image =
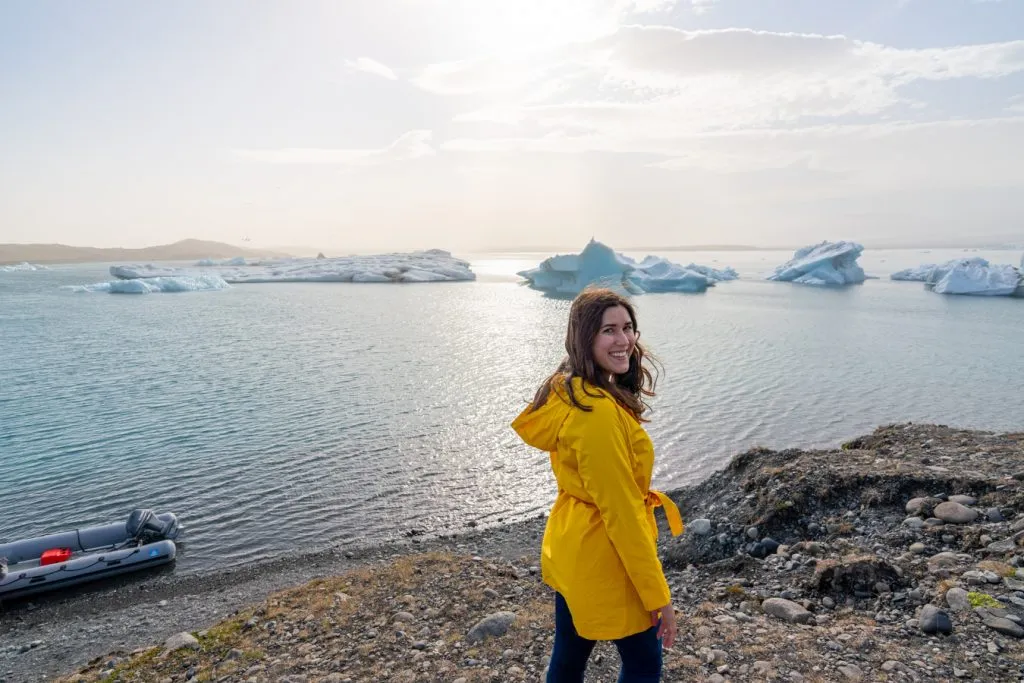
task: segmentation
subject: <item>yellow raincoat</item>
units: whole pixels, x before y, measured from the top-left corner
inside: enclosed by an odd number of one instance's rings
[[[542,545],[542,573],[545,583],[564,596],[578,633],[589,640],[614,640],[648,630],[652,625],[650,612],[670,603],[670,593],[657,552],[657,527],[653,508],[663,505],[674,536],[682,533],[683,525],[677,506],[665,494],[650,489],[654,455],[652,442],[641,424],[607,392],[587,384],[587,391],[600,397],[587,396],[581,378],[573,378],[574,395],[580,403],[593,408],[588,412],[572,406],[562,386],[552,390],[545,404],[535,411],[528,407],[511,425],[526,443],[549,453],[559,493],[550,513]]]

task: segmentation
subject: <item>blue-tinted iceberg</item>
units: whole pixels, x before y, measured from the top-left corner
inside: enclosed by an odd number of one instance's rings
[[[917,281],[924,282],[926,286],[936,293],[983,296],[1024,296],[1024,281],[1022,281],[1023,263],[1021,269],[1007,264],[992,264],[984,258],[975,257],[951,260],[942,264],[928,264],[891,274],[891,279]]]
[[[531,288],[555,294],[574,296],[590,285],[604,286],[627,294],[640,294],[646,292],[703,292],[718,281],[736,279],[737,273],[730,268],[719,270],[692,265],[684,267],[657,256],[648,256],[639,262],[615,251],[602,243],[592,239],[580,254],[556,255],[546,259],[535,268],[518,272]]]
[[[235,258],[221,260],[207,259],[200,260],[196,265],[201,267],[220,266],[243,266],[248,264],[244,257],[233,257]]]
[[[902,270],[891,274],[889,279],[900,281],[913,281],[926,282],[931,272],[938,266],[935,264],[925,264],[920,266]]]
[[[112,266],[109,269],[110,275],[123,280],[132,280],[184,276],[192,271],[187,269],[170,267],[163,267],[152,264],[144,264],[140,265]]]
[[[863,246],[857,243],[845,241],[835,242],[824,241],[818,244],[802,248],[795,252],[793,259],[777,268],[767,279],[819,286],[858,284],[863,283],[866,277],[862,268],[856,263],[863,250]]]
[[[989,263],[986,259],[977,257],[954,259],[941,264],[924,264],[920,266],[899,271],[890,275],[890,279],[904,281],[918,281],[934,285],[940,279],[950,271],[958,267],[969,268],[984,268],[989,267]]]
[[[126,280],[147,279],[157,277],[195,276],[212,272],[231,284],[295,282],[420,283],[476,280],[468,262],[454,257],[447,251],[433,249],[425,251],[331,258],[302,258],[249,262],[242,261],[240,265],[232,260],[225,264],[205,265],[189,268],[164,267],[152,264],[113,266],[109,270],[113,276]],[[202,260],[201,264],[215,262]]]
[[[28,272],[50,270],[47,266],[23,262],[19,264],[9,265],[0,265],[0,272]]]
[[[703,275],[715,281],[726,281],[735,280],[739,278],[738,272],[729,266],[723,269],[716,269],[706,266],[691,263],[683,267],[684,269],[694,271]],[[658,258],[656,257],[646,257],[649,258]]]
[[[163,276],[143,279],[121,280],[78,286],[69,286],[62,288],[77,293],[147,294],[152,293],[167,293],[223,290],[231,286],[217,275],[199,275],[197,276]]]

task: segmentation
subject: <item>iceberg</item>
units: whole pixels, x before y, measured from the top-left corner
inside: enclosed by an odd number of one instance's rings
[[[941,264],[925,264],[920,266],[899,271],[890,275],[890,279],[904,281],[916,281],[934,284],[952,269],[958,266],[973,268],[984,268],[989,266],[989,262],[985,258],[975,257],[970,258],[954,259]]]
[[[1024,296],[1024,267],[1018,268],[1010,265],[992,264],[984,258],[972,257],[973,258],[954,259],[941,264],[928,264],[894,273],[889,277],[894,280],[921,281],[935,293],[983,296]]]
[[[925,264],[917,267],[905,269],[891,274],[889,279],[900,281],[915,281],[926,282],[932,271],[938,266],[935,264]]]
[[[51,270],[46,266],[24,262],[23,262],[19,264],[9,265],[0,265],[0,272],[30,272]]]
[[[196,265],[202,267],[219,266],[223,265],[230,266],[243,266],[248,264],[244,257],[233,257],[235,258],[221,260],[207,259],[200,260]]]
[[[1019,293],[1024,295],[1020,271],[1015,267],[1008,265],[996,265],[984,266],[960,264],[942,273],[942,277],[933,282],[929,282],[933,291],[942,294],[951,294],[993,296],[1012,296]]]
[[[538,290],[561,295],[574,296],[591,284],[607,287],[628,294],[641,294],[647,292],[703,292],[719,281],[730,280],[738,277],[733,269],[718,270],[694,265],[681,266],[660,257],[649,255],[639,262],[615,251],[601,242],[591,239],[580,254],[556,255],[544,260],[537,267],[516,273],[527,281],[527,285]]]
[[[862,268],[856,262],[864,248],[860,244],[846,241],[832,242],[824,242],[797,250],[790,261],[777,267],[767,280],[785,281],[816,286],[858,284],[865,282],[866,276]]]
[[[297,282],[406,283],[465,281],[477,279],[468,262],[454,257],[447,251],[433,249],[418,252],[330,258],[300,258],[238,264],[204,265],[193,268],[164,267],[152,264],[111,266],[110,274],[125,281],[166,277],[195,277],[212,271],[229,284]]]
[[[936,293],[984,296],[1013,296],[1021,286],[1021,273],[1016,267],[1009,265],[991,264],[984,258],[970,258],[950,261],[933,268],[924,283]]]
[[[97,283],[92,285],[68,286],[61,288],[78,293],[146,294],[151,293],[173,293],[180,292],[213,291],[230,288],[230,284],[218,276],[212,275],[200,275],[198,276],[177,276],[171,277],[163,276],[143,279],[117,280],[110,282]]]
[[[150,278],[173,277],[185,275],[190,271],[181,268],[165,267],[161,267],[151,264],[145,264],[141,265],[116,266],[111,266],[109,270],[110,274],[118,279],[129,280],[145,279]]]
[[[717,280],[704,273],[681,266],[660,257],[652,256],[647,256],[644,260],[634,266],[633,271],[626,274],[627,280],[643,292],[690,292],[695,293],[704,292],[709,286],[713,286]]]
[[[711,279],[717,281],[729,281],[738,279],[739,275],[737,271],[731,267],[727,267],[723,269],[715,269],[707,266],[703,266],[692,263],[683,267],[684,269],[693,271],[702,274]]]

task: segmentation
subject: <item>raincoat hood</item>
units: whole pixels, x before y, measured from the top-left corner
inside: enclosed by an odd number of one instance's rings
[[[556,450],[558,436],[562,426],[571,411],[571,406],[563,388],[559,386],[554,386],[551,391],[545,403],[535,411],[530,404],[514,421],[511,426],[527,445],[543,451],[551,452]]]

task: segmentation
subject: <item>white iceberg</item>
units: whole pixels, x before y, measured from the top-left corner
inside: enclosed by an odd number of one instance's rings
[[[920,266],[902,270],[891,274],[889,279],[900,281],[913,281],[926,282],[932,271],[938,266],[935,264],[925,264]]]
[[[199,261],[196,265],[200,267],[221,266],[241,266],[248,265],[246,259],[243,257],[236,257],[229,259],[218,260],[212,259],[204,259]]]
[[[70,291],[80,293],[144,294],[153,293],[166,293],[208,291],[214,291],[230,288],[230,284],[218,276],[214,275],[200,275],[196,276],[164,276],[142,279],[122,280],[77,286],[67,286],[62,288]]]
[[[797,250],[790,261],[777,267],[766,279],[820,286],[858,284],[865,282],[866,276],[862,268],[857,264],[857,260],[865,247],[857,243],[845,241],[835,242],[824,242]]]
[[[1024,296],[1023,263],[1021,269],[1005,264],[992,264],[984,258],[972,257],[973,258],[954,259],[941,264],[927,264],[897,272],[889,276],[894,280],[921,281],[935,293],[983,296]]]
[[[627,281],[643,292],[704,292],[709,286],[713,286],[717,280],[706,274],[671,262],[663,258],[654,256],[647,256],[644,260],[634,265],[632,271],[626,273]]]
[[[622,292],[633,294],[648,292],[703,292],[718,281],[737,278],[736,272],[730,268],[721,271],[692,265],[684,267],[657,256],[648,256],[638,262],[592,239],[580,254],[551,256],[535,268],[518,272],[531,288],[555,294],[574,296],[590,285],[604,286]]]
[[[1021,286],[1021,273],[1016,267],[1005,264],[991,264],[984,258],[952,260],[933,268],[924,283],[936,293],[987,296],[1013,296]]]
[[[737,271],[731,267],[727,267],[723,269],[716,269],[706,266],[691,263],[681,268],[693,271],[704,275],[709,278],[716,281],[729,281],[738,279],[739,275]]]
[[[190,272],[186,269],[170,267],[162,267],[151,264],[141,264],[143,265],[112,266],[108,269],[111,275],[123,280],[132,280],[167,277],[174,277],[186,275]]]
[[[19,264],[9,265],[0,265],[0,272],[30,272],[51,270],[46,266],[40,265],[27,262],[23,262]]]
[[[229,284],[297,282],[414,283],[464,281],[475,280],[476,276],[471,270],[468,262],[454,257],[447,251],[434,249],[418,252],[331,258],[298,258],[234,265],[204,266],[200,269],[164,267],[151,264],[110,267],[111,274],[119,279],[131,280],[161,277],[197,276],[212,271]]]
[[[984,268],[989,266],[989,262],[985,258],[975,257],[970,258],[954,259],[941,264],[925,264],[920,266],[899,271],[890,275],[890,279],[904,281],[918,281],[933,284],[940,279],[949,271],[959,266],[970,268]]]

